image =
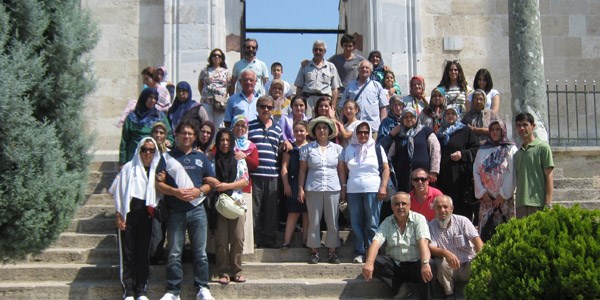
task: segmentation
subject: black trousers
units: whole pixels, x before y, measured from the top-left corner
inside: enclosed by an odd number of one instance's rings
[[[149,275],[149,250],[152,228],[152,219],[148,213],[145,205],[145,201],[137,199],[132,199],[130,206],[130,211],[127,215],[126,222],[126,229],[120,232],[121,250],[121,272],[122,270],[121,279],[124,289],[125,297],[131,296],[138,297],[146,294],[146,287]]]
[[[378,255],[376,258],[374,265],[374,272],[373,276],[381,280],[390,287],[393,293],[396,294],[403,282],[413,282],[419,284],[419,299],[432,299],[432,294],[433,282],[435,279],[435,265],[430,262],[429,264],[434,275],[431,281],[427,282],[427,283],[422,280],[421,271],[421,261],[419,260],[415,262],[403,262],[398,265],[388,256]]]

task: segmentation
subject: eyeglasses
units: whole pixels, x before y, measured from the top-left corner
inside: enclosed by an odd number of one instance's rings
[[[313,48],[312,50],[315,52],[323,52],[326,50],[322,48]]]
[[[428,180],[428,178],[424,177],[416,177],[411,179],[413,180],[411,181],[416,182],[424,182]]]
[[[357,131],[357,135],[366,135],[370,134],[370,131]]]
[[[151,148],[141,147],[140,150],[141,153],[150,153],[152,154],[156,152],[156,148]]]
[[[269,110],[269,111],[274,109],[274,106],[272,106],[260,104],[259,107],[260,108],[264,110]]]
[[[222,58],[223,56],[219,54],[212,54],[211,57],[216,58]]]

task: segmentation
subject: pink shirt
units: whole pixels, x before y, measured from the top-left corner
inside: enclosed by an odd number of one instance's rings
[[[436,188],[429,186],[428,189],[428,193],[424,203],[421,204],[416,201],[413,189],[409,194],[411,199],[411,211],[417,212],[425,216],[427,221],[434,219],[435,213],[433,207],[433,202],[436,197],[443,194],[441,191]]]

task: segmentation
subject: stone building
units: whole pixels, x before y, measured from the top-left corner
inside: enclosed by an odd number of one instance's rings
[[[87,115],[89,119],[89,129],[97,133],[95,148],[98,154],[115,155],[120,137],[120,129],[114,126],[128,100],[137,97],[142,86],[140,72],[146,66],[165,65],[169,71],[169,80],[174,82],[185,80],[195,86],[199,72],[206,64],[206,59],[210,50],[217,47],[226,50],[228,66],[239,59],[240,40],[243,35],[244,0],[127,0],[113,1],[81,0],[81,6],[90,10],[101,30],[101,39],[93,54],[98,85],[96,92],[87,99]],[[495,86],[502,94],[501,110],[502,116],[510,113],[509,57],[508,48],[508,0],[341,0],[339,6],[340,28],[360,38],[359,48],[364,54],[374,49],[380,50],[386,63],[394,70],[403,91],[408,91],[408,77],[418,73],[426,78],[428,92],[440,82],[445,61],[459,59],[464,69],[468,82],[472,84],[474,74],[480,68],[486,68],[492,72]],[[594,80],[600,66],[600,2],[593,0],[539,0],[544,50],[545,75],[547,80]]]

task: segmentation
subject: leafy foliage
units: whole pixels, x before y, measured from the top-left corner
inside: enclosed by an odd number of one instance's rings
[[[552,210],[543,211],[522,219],[515,219],[498,227],[498,231],[473,262],[471,278],[465,290],[466,298],[473,299],[594,299],[600,295],[600,210],[583,210],[577,206],[570,208],[554,206]]]
[[[96,28],[88,15],[79,8],[80,2],[71,0],[22,0],[8,1],[4,0],[0,6],[0,68],[3,72],[3,79],[0,84],[0,170],[0,259],[4,260],[17,258],[29,253],[39,252],[48,246],[68,225],[78,204],[83,201],[90,158],[87,154],[92,139],[84,131],[85,126],[83,113],[85,96],[94,89],[94,81],[91,75],[91,64],[87,54],[93,49],[97,40]]]

